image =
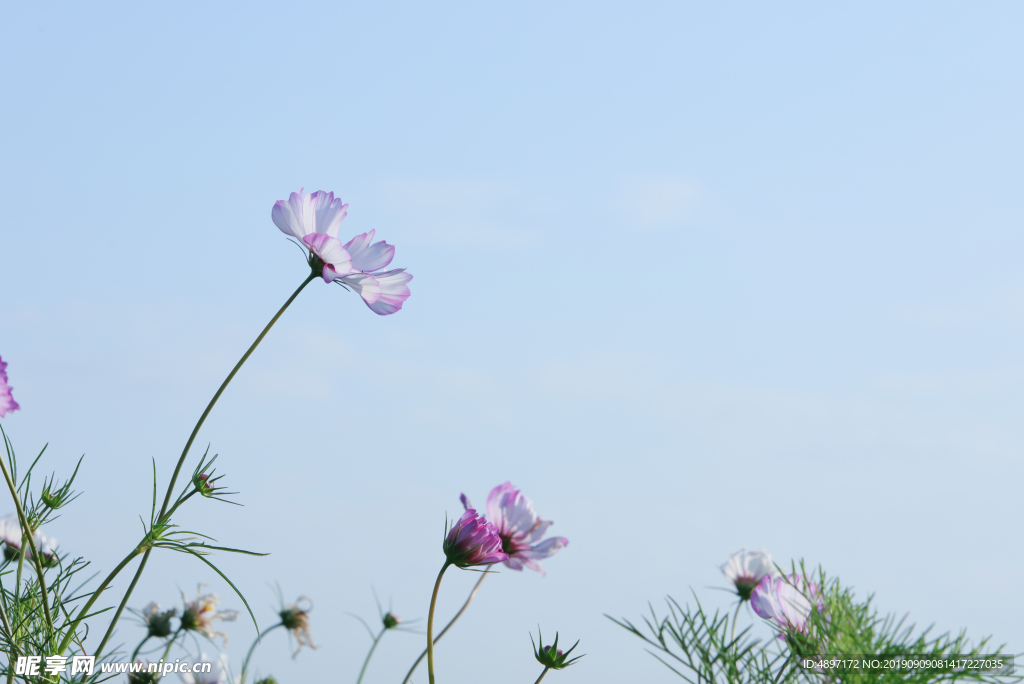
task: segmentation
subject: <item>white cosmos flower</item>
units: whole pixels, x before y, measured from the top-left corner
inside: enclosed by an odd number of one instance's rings
[[[22,532],[20,523],[16,514],[8,514],[0,518],[0,541],[2,541],[10,547],[20,550],[22,542]]]
[[[765,551],[749,551],[745,548],[731,556],[726,563],[721,566],[721,570],[728,580],[733,583],[737,593],[742,601],[748,600],[753,590],[765,576],[774,577],[777,572],[769,554]]]
[[[302,191],[290,194],[289,199],[276,202],[272,209],[272,220],[284,234],[296,239],[301,246],[308,250],[309,264],[327,283],[338,282],[358,293],[369,308],[379,315],[389,315],[399,311],[410,294],[408,284],[414,277],[402,268],[384,271],[394,257],[395,247],[384,241],[373,242],[375,230],[357,235],[343,245],[339,238],[340,225],[347,214],[347,206],[331,192],[318,191],[307,195]]]

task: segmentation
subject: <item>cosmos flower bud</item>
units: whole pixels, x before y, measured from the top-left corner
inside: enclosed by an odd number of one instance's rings
[[[397,627],[401,622],[401,618],[398,617],[389,612],[383,616],[383,624],[386,629],[393,629]]]
[[[563,669],[583,657],[582,655],[568,660],[570,653],[579,645],[579,640],[568,651],[564,652],[558,648],[558,633],[553,645],[541,646],[539,649],[534,642],[534,654],[537,661],[546,668],[558,670]],[[542,635],[539,629],[539,640],[543,643]],[[533,642],[531,633],[531,642]]]
[[[468,509],[459,520],[452,525],[443,544],[443,549],[449,563],[464,568],[480,565],[489,565],[507,560],[509,555],[502,550],[502,541],[495,526],[488,522],[473,509]]]
[[[211,497],[214,492],[214,487],[209,478],[209,475],[205,473],[198,473],[193,478],[193,483],[199,493],[205,497]]]
[[[278,682],[272,675],[267,677],[259,680],[254,683],[256,684],[278,684]]]

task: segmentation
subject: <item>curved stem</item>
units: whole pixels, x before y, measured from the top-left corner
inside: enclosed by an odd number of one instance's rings
[[[781,680],[786,668],[794,657],[791,653],[786,659],[779,671],[779,672],[773,684],[778,684],[780,680]]]
[[[48,592],[40,557],[33,538],[34,532],[25,513],[18,495],[16,486],[3,459],[0,459],[0,466],[13,498],[20,521],[25,534],[20,551],[23,558],[26,552],[25,547],[26,540],[30,548],[32,564],[36,571],[40,587],[44,613],[48,628],[52,632],[54,625],[49,605]],[[19,572],[21,566],[19,561]]]
[[[0,601],[0,616],[9,641],[8,664],[8,684],[12,684],[15,670],[10,667],[10,662],[16,658],[19,652],[19,648],[16,640],[16,636],[9,618],[3,601]],[[2,587],[0,587],[0,592],[3,592]]]
[[[438,633],[437,637],[433,639],[433,643],[437,643],[464,612],[474,598],[479,588],[486,576],[492,572],[491,569],[483,572],[463,605],[460,609],[444,628]],[[418,666],[427,655],[426,648],[415,661],[402,682],[402,684],[407,684]]]
[[[16,600],[20,599],[23,570],[25,555],[23,549],[23,543],[21,548],[17,549],[18,557],[18,563],[16,577],[16,583],[14,595]]]
[[[741,599],[733,616],[732,632],[731,641],[735,643],[736,625],[738,619],[738,615],[743,604],[743,600]]]
[[[163,654],[160,660],[165,661],[168,657],[172,647],[181,632],[180,626],[179,628],[168,642],[165,649]]]
[[[74,637],[78,626],[89,613],[90,609],[102,593],[123,568],[141,552],[137,546],[133,551],[120,562],[104,580],[97,589],[93,592],[91,597],[78,613],[78,616],[72,624],[57,650],[57,654],[62,654],[66,649]],[[95,654],[99,656],[99,650]]]
[[[200,429],[216,403],[234,376],[289,306],[309,283],[318,276],[312,272],[286,301],[236,364],[220,386],[195,425],[178,460],[167,489],[160,513],[155,522],[160,523],[165,522],[168,514],[168,508],[175,484],[191,447]],[[137,572],[112,619],[106,633],[96,651],[97,658],[102,654],[102,650],[112,635],[115,627],[145,567],[153,547],[149,546],[146,550]]]
[[[167,490],[158,520],[162,519],[168,507],[178,475],[192,445],[198,433],[209,414],[225,389],[238,371],[289,306],[301,292],[318,274],[311,273],[282,306],[243,355],[219,387],[198,421],[190,435],[176,466]]]
[[[129,661],[130,662],[135,662],[136,658],[144,644],[151,638],[151,634],[147,634],[137,646],[134,650]]]
[[[549,669],[550,668],[546,667],[545,668],[535,682],[535,684],[539,684],[546,674]]]
[[[152,551],[152,545],[146,548],[139,566],[116,612],[108,629],[95,652],[97,659],[102,654],[102,650],[113,633],[114,627],[125,607],[146,566],[148,559]]]
[[[255,649],[260,643],[263,637],[276,628],[283,626],[283,622],[279,622],[260,633],[254,641],[248,652],[243,662],[239,684],[245,684],[249,663]]]
[[[16,576],[16,584],[14,588],[14,596],[15,606],[19,602],[20,597],[24,559],[24,555],[23,551],[20,547],[17,552],[18,554],[18,562]],[[17,635],[12,632],[12,654],[18,650]],[[14,669],[9,667],[7,683],[13,684]]]
[[[449,567],[450,563],[447,559],[438,575],[433,591],[428,615],[427,632],[427,644],[428,674],[429,684],[435,684],[433,656],[433,640],[432,627],[434,612],[440,584],[446,569]]]
[[[378,636],[374,640],[372,645],[366,657],[359,675],[355,684],[361,684],[364,675],[374,651],[387,629],[387,627],[384,627]]]

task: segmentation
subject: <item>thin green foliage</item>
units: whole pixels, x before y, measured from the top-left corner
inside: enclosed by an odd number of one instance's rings
[[[784,580],[795,586],[808,587],[803,594],[811,607],[804,626],[782,630],[768,621],[745,628],[732,638],[735,628],[727,611],[708,613],[694,595],[695,609],[667,597],[667,614],[660,616],[653,606],[640,627],[627,619],[608,618],[646,643],[647,651],[678,676],[692,684],[776,684],[802,682],[809,684],[928,684],[959,681],[992,684],[1013,684],[1022,678],[1009,672],[949,666],[953,659],[976,660],[979,656],[999,654],[1003,647],[993,647],[990,637],[972,643],[963,632],[931,636],[932,628],[920,630],[906,618],[880,614],[874,606],[874,595],[859,600],[852,589],[820,570],[809,574],[802,563],[793,565],[789,576],[803,581]],[[753,629],[766,629],[771,636],[763,641],[752,637]]]

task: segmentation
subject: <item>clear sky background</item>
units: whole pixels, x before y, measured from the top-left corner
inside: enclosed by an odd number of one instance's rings
[[[3,419],[22,459],[51,443],[44,469],[67,473],[83,452],[82,497],[48,530],[105,574],[138,541],[155,457],[162,487],[194,422],[233,363],[306,274],[306,264],[270,220],[271,205],[299,188],[333,190],[350,204],[343,237],[372,229],[398,248],[394,265],[411,269],[413,294],[402,313],[381,319],[341,288],[311,284],[224,394],[202,432],[245,508],[198,500],[178,520],[229,545],[273,553],[268,558],[218,557],[267,626],[274,618],[273,584],[313,599],[312,633],[320,649],[292,659],[284,635],[270,636],[253,663],[282,681],[354,681],[370,639],[348,612],[375,619],[371,585],[404,618],[426,617],[446,517],[460,513],[460,491],[481,505],[491,487],[510,479],[571,544],[546,564],[548,576],[508,571],[486,581],[474,606],[438,648],[439,682],[529,682],[540,672],[530,653],[530,629],[580,640],[585,659],[552,682],[676,681],[603,613],[635,618],[666,594],[729,606],[718,565],[740,547],[767,548],[780,564],[804,557],[913,621],[1024,647],[1020,596],[1024,358],[1022,6],[1014,2],[792,3],[246,3],[5,4],[0,59],[0,179],[6,210],[0,233],[0,346],[21,411]],[[195,559],[156,555],[131,604],[180,604],[178,592],[207,581],[235,609],[243,606]],[[426,637],[392,633],[378,650],[366,681],[398,683]],[[448,619],[477,576],[452,570],[441,588],[438,619]],[[239,620],[228,648],[236,667],[255,634]],[[117,636],[133,646],[142,631],[126,621]]]

